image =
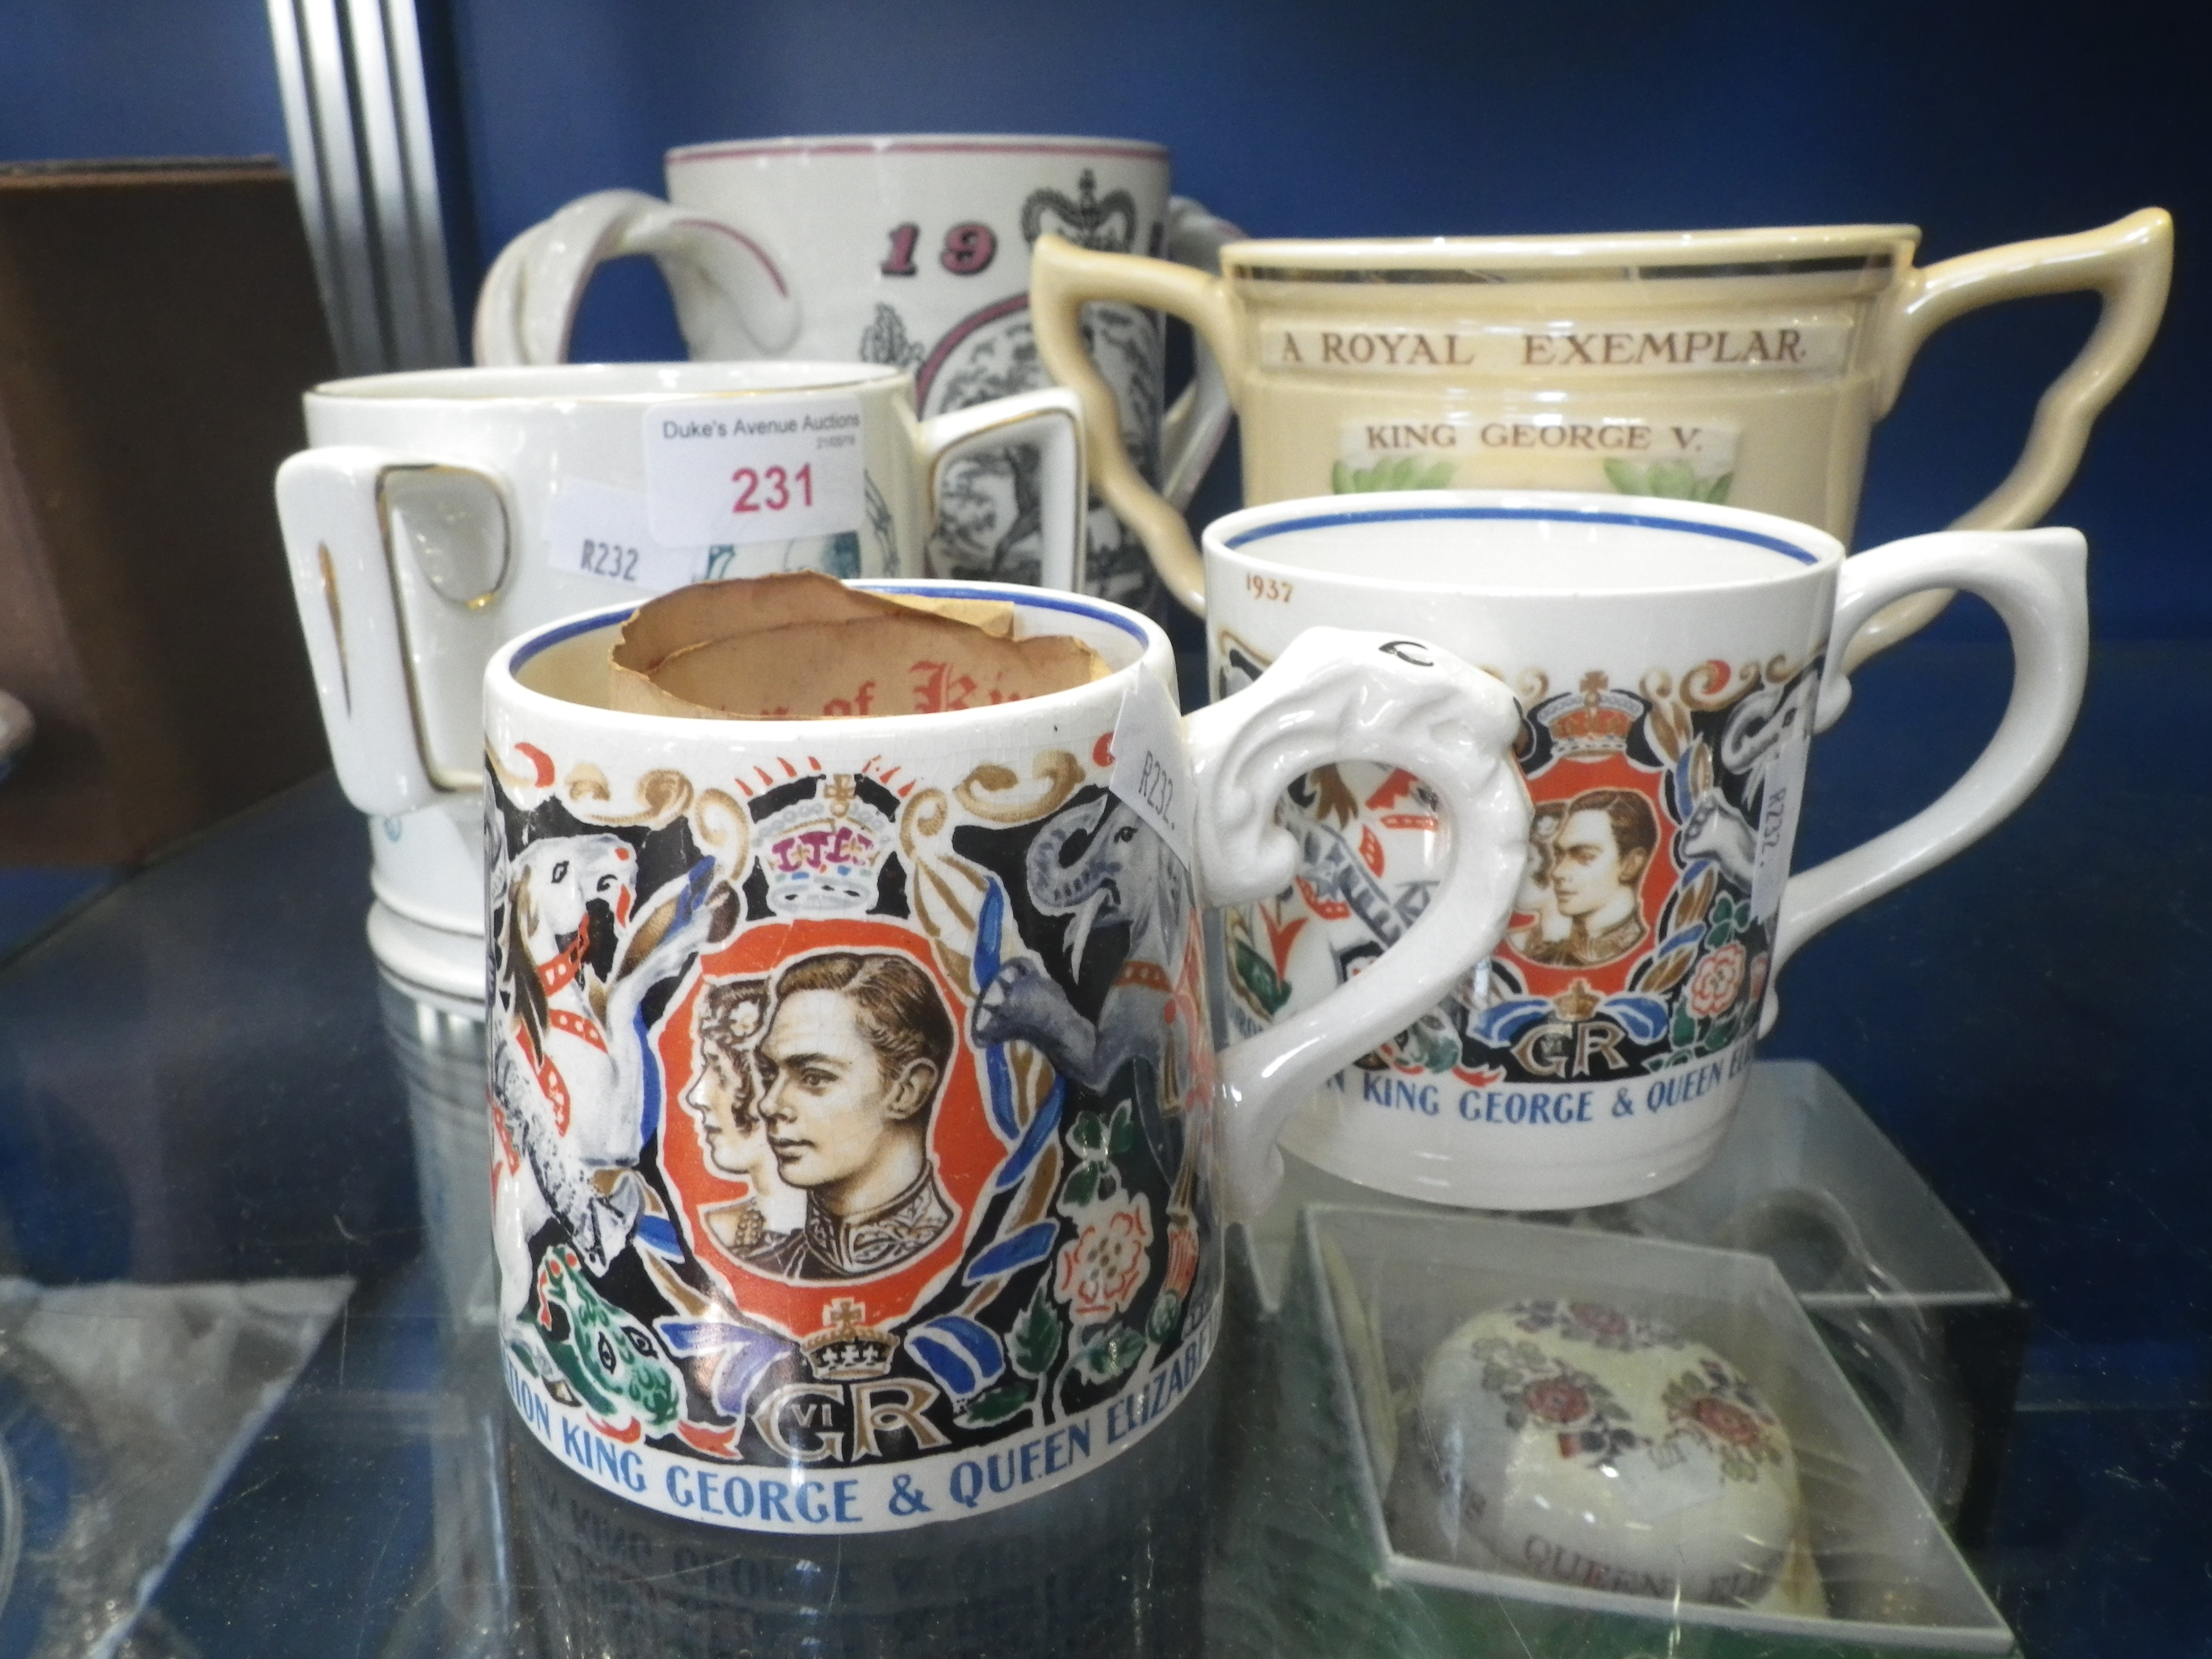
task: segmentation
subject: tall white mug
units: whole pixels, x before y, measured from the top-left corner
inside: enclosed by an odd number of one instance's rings
[[[1319,1090],[1285,1132],[1284,1146],[1341,1176],[1405,1196],[1486,1208],[1548,1210],[1627,1200],[1689,1176],[1712,1155],[1747,1084],[1757,1037],[1773,1022],[1776,979],[1790,956],[1826,926],[1959,853],[2017,808],[2057,757],[2080,703],[2087,651],[2084,538],[2071,529],[1940,532],[1852,556],[1812,526],[1728,507],[1565,493],[1431,491],[1282,502],[1217,520],[1206,533],[1206,616],[1215,692],[1232,694],[1310,627],[1394,628],[1433,641],[1504,679],[1523,710],[1517,757],[1534,806],[1524,870],[1504,942],[1437,1006]],[[1943,796],[1902,824],[1812,870],[1790,873],[1810,742],[1850,702],[1841,651],[1866,618],[1893,601],[1934,588],[1961,588],[1989,601],[2010,630],[2015,665],[2011,702],[1985,751]],[[1225,913],[1226,1012],[1235,1032],[1272,1028],[1366,968],[1424,912],[1446,840],[1431,781],[1406,769],[1346,764],[1317,769],[1293,787],[1281,812],[1302,845],[1296,875],[1275,895]]]
[[[688,145],[666,155],[667,201],[623,189],[582,197],[510,242],[486,276],[475,319],[475,356],[481,365],[562,362],[582,294],[599,264],[623,255],[649,254],[662,268],[693,358],[855,358],[912,369],[925,416],[1051,384],[1031,338],[1029,313],[1030,250],[1046,234],[1101,252],[1161,256],[1206,272],[1218,270],[1218,249],[1243,233],[1170,191],[1170,154],[1158,143],[1109,138],[981,134],[805,137]],[[1224,382],[1201,343],[1194,383],[1164,410],[1164,339],[1157,314],[1127,304],[1097,304],[1084,313],[1083,340],[1115,402],[1124,449],[1143,477],[1178,507],[1187,503],[1224,437],[1231,414]],[[968,458],[951,469],[929,554],[939,574],[974,579],[1034,581],[1032,459],[1008,447]],[[1093,511],[1081,589],[1126,603],[1144,603],[1153,580],[1139,539],[1102,504]]]
[[[1086,501],[1074,394],[1037,391],[919,422],[905,369],[860,363],[775,362],[434,370],[331,382],[305,398],[310,447],[280,468],[276,489],[297,602],[338,779],[352,803],[373,818],[371,943],[384,973],[410,995],[473,1019],[481,1014],[484,899],[481,848],[481,677],[501,642],[544,622],[626,595],[641,599],[702,578],[811,568],[842,576],[920,576],[944,470],[1017,434],[1036,443],[1037,534],[1046,583],[1070,586],[1079,556]]]

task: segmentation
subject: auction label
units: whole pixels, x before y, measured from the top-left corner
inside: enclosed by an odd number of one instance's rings
[[[646,495],[639,491],[586,480],[562,480],[547,504],[543,538],[545,561],[556,572],[598,578],[648,594],[665,592],[704,576],[708,554],[703,546],[665,546],[652,535]]]
[[[651,532],[654,539],[670,546],[730,544],[830,535],[858,531],[864,522],[863,415],[858,396],[815,396],[790,398],[701,398],[654,404],[645,412],[643,432]]]
[[[1196,792],[1177,708],[1165,685],[1150,672],[1139,672],[1125,696],[1110,742],[1114,766],[1107,787],[1162,836],[1187,869],[1194,869],[1193,808]]]

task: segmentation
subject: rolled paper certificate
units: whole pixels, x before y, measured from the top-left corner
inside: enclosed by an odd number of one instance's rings
[[[1013,636],[1014,606],[1002,600],[896,595],[862,591],[817,573],[795,572],[694,585],[647,602],[623,624],[611,655],[610,704],[623,712],[713,719],[827,719],[968,710],[1048,695],[1103,678],[1107,665],[1084,641],[1063,635]]]

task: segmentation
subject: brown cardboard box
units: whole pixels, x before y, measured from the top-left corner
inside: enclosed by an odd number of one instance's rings
[[[31,706],[40,732],[0,790],[0,863],[128,862],[272,793],[328,764],[270,492],[275,467],[303,441],[299,395],[335,368],[290,176],[273,161],[251,158],[0,166],[0,684]]]

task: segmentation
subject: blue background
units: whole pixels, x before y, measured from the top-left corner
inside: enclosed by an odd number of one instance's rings
[[[2212,631],[2212,574],[2184,501],[2208,432],[2182,380],[2209,361],[2190,235],[2212,184],[2199,84],[2203,59],[2153,6],[1961,3],[1914,9],[1846,4],[1397,4],[1386,15],[1307,3],[1013,3],[1012,0],[825,0],[733,6],[700,0],[422,0],[459,315],[466,318],[480,271],[506,240],[583,191],[621,185],[659,191],[661,153],[679,143],[822,131],[981,130],[1087,132],[1159,138],[1174,148],[1177,185],[1258,235],[1535,232],[1869,221],[1920,223],[1926,259],[2103,223],[2149,203],[2172,209],[2182,226],[2176,283],[2161,342],[2106,419],[2057,520],[2081,526],[2095,544],[2099,631],[2106,639],[2201,637]],[[262,4],[240,0],[0,0],[0,160],[126,154],[284,153],[285,138]],[[1941,526],[1996,485],[2017,451],[2036,397],[2079,345],[2096,302],[2070,295],[1977,313],[1933,340],[1875,441],[1859,544]],[[578,350],[603,358],[680,356],[681,343],[650,267],[631,260],[608,271],[586,305]],[[1990,623],[1961,606],[1944,631],[1993,637]]]
[[[1807,951],[1783,985],[1785,1015],[1767,1050],[1825,1062],[1896,1137],[2041,1314],[2030,1397],[2116,1412],[2081,1444],[2022,1439],[2017,1544],[2042,1565],[2018,1589],[2056,1621],[2194,1593],[2200,1616],[2164,1627],[2159,1651],[2207,1651],[2201,1565],[2169,1578],[2154,1545],[2203,1512],[2212,1364],[2212,1159],[2202,957],[2212,928],[2212,564],[2201,519],[2208,314],[2193,236],[2212,214],[2202,47],[2148,4],[1625,4],[1012,3],[1012,0],[768,0],[743,7],[694,0],[423,0],[459,313],[501,244],[578,193],[620,185],[659,192],[662,151],[679,143],[811,131],[935,130],[1096,133],[1162,139],[1175,150],[1176,185],[1258,235],[1545,232],[1869,221],[1920,223],[1925,259],[2094,226],[2155,203],[2179,220],[2177,276],[2161,340],[2106,416],[2054,520],[2088,532],[2099,652],[2083,721],[2059,770],[2023,812],[1953,865],[1844,923]],[[262,6],[256,0],[0,0],[0,159],[128,153],[278,152],[285,147]],[[1972,316],[1932,341],[1873,447],[1858,544],[1937,527],[1991,489],[2012,462],[2035,401],[2094,320],[2093,299],[2022,302]],[[1961,602],[1922,639],[1864,671],[1851,714],[1816,749],[1801,867],[1894,822],[1958,775],[1996,721],[2007,678],[2001,631],[1980,606]],[[682,348],[652,270],[633,261],[601,276],[578,330],[579,356],[676,356]],[[2097,1515],[2148,1541],[2069,1607],[2062,1562]]]

